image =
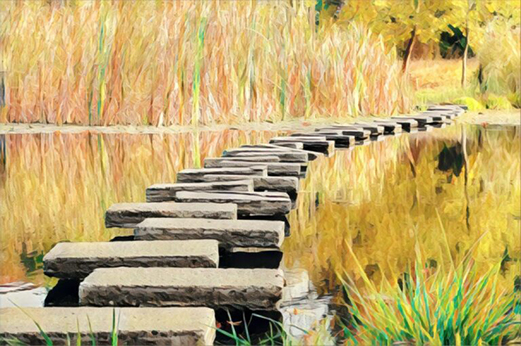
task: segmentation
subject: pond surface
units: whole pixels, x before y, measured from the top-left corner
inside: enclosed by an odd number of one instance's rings
[[[284,244],[286,266],[306,267],[320,292],[333,292],[339,285],[338,275],[349,275],[357,281],[361,268],[372,280],[379,281],[383,276],[394,280],[404,273],[419,255],[431,268],[461,261],[465,255],[475,260],[484,271],[499,261],[503,263],[503,283],[510,286],[520,267],[520,128],[515,126],[500,128],[454,125],[428,133],[406,134],[347,150],[338,150],[334,156],[316,160],[309,167],[308,178],[302,180],[297,209],[290,214],[291,234]],[[145,188],[154,183],[173,181],[178,170],[197,166],[205,157],[219,156],[224,149],[250,143],[267,143],[269,138],[283,133],[275,131],[244,131],[229,130],[218,132],[138,135],[134,134],[72,134],[0,135],[0,183],[1,273],[0,282],[29,281],[39,284],[53,284],[42,273],[42,257],[59,241],[105,241],[122,234],[122,230],[106,230],[103,224],[103,212],[114,202],[145,201]]]

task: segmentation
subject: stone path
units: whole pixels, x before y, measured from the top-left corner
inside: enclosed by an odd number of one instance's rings
[[[146,203],[118,203],[107,209],[105,217],[106,227],[134,228],[134,235],[119,241],[100,243],[59,243],[44,258],[45,274],[62,279],[64,286],[75,288],[71,295],[75,307],[32,308],[23,311],[16,308],[3,308],[0,312],[0,337],[13,337],[29,343],[43,342],[35,321],[56,341],[63,342],[67,337],[76,338],[80,327],[82,342],[89,342],[90,329],[87,320],[91,323],[94,337],[107,341],[110,336],[114,310],[118,316],[119,339],[130,344],[167,344],[180,345],[213,344],[216,333],[216,318],[223,309],[267,313],[277,313],[289,332],[296,336],[302,335],[302,328],[291,325],[296,323],[308,329],[327,314],[327,304],[320,304],[306,271],[281,269],[281,246],[290,229],[286,216],[294,207],[298,196],[299,178],[304,178],[309,161],[334,154],[335,149],[363,145],[405,132],[426,131],[445,126],[465,111],[457,106],[435,106],[420,114],[375,121],[341,125],[330,125],[307,132],[299,131],[288,136],[272,138],[269,144],[246,145],[225,150],[220,158],[205,158],[204,168],[179,171],[176,182],[151,185],[146,191]]]

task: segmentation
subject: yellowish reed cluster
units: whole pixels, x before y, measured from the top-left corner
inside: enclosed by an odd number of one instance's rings
[[[291,117],[344,117],[365,114],[390,114],[407,110],[410,106],[407,90],[393,51],[386,53],[381,40],[360,26],[316,28],[314,21],[314,10],[311,2],[265,1],[87,1],[77,0],[50,4],[46,1],[3,2],[2,47],[2,67],[6,89],[6,106],[1,110],[0,121],[16,122],[67,123],[100,125],[119,124],[139,125],[143,124],[162,125],[232,123],[281,120]]]

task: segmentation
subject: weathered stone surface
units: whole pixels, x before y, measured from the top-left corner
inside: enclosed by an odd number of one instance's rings
[[[306,153],[293,152],[283,148],[277,150],[273,149],[257,148],[242,148],[240,149],[235,149],[227,150],[223,152],[223,157],[239,157],[243,158],[248,157],[248,158],[257,157],[261,157],[266,155],[275,156],[279,157],[280,162],[301,162],[303,163],[308,162],[308,157]]]
[[[297,268],[292,269],[284,269],[285,285],[282,295],[282,301],[289,301],[306,297],[310,293],[310,289],[312,286],[308,273],[305,269]]]
[[[413,129],[417,128],[419,124],[418,123],[418,122],[412,119],[404,119],[396,118],[396,117],[393,119],[385,119],[379,120],[379,122],[384,123],[388,122],[393,123],[395,122],[401,125],[403,130],[409,132]]]
[[[80,284],[80,305],[102,306],[204,306],[214,308],[224,308],[228,307],[247,308],[254,310],[276,310],[281,299],[284,282],[283,271],[275,269],[236,269],[188,268],[119,268],[115,269],[97,269]]]
[[[232,175],[255,176],[267,176],[267,170],[266,166],[239,167],[212,168],[192,169],[186,169],[178,172],[177,177],[177,182],[203,182],[205,181],[204,177],[211,175]]]
[[[408,116],[396,117],[392,117],[393,120],[399,120],[400,118],[403,119],[414,120],[418,122],[418,127],[423,127],[426,125],[431,124],[435,122],[435,120],[428,116],[424,116],[419,115],[415,116]]]
[[[237,212],[237,208],[234,204],[188,203],[179,203],[170,202],[166,203],[120,203],[112,205],[106,212],[105,217],[105,223],[106,227],[111,227],[132,228],[147,218],[153,217],[186,218],[200,218],[223,219],[236,219]]]
[[[452,105],[437,105],[435,106],[429,106],[428,109],[430,111],[450,111],[454,113],[454,115],[458,116],[464,113],[465,113],[466,105],[464,109],[462,106]]]
[[[325,137],[316,135],[318,136],[312,137],[305,137],[307,136],[298,137],[294,136],[290,137],[275,137],[269,140],[271,144],[279,145],[286,143],[302,143],[305,150],[314,151],[329,154],[334,152],[334,141],[328,141]]]
[[[373,122],[380,126],[384,127],[384,133],[386,134],[397,133],[401,133],[402,131],[402,125],[395,121],[377,120]]]
[[[43,260],[45,275],[69,279],[81,279],[87,276],[96,268],[124,267],[218,267],[219,257],[218,242],[209,238],[202,240],[166,241],[147,242],[143,241],[103,242],[91,242],[59,243],[46,254]],[[173,219],[160,218],[151,220],[188,220],[186,219]],[[237,220],[208,220],[209,221],[230,221],[237,222]],[[206,220],[208,219],[192,219],[196,220]]]
[[[421,113],[421,115],[426,116],[430,116],[434,121],[441,122],[451,122],[451,120],[456,118],[456,116],[454,112],[450,111],[426,111]]]
[[[289,194],[292,199],[296,198],[299,184],[298,178],[294,177],[282,177],[274,176],[270,177],[252,176],[248,176],[253,182],[254,191],[272,191],[285,192]],[[196,182],[221,182],[228,181],[243,180],[246,176],[234,175],[208,175],[195,178]]]
[[[174,345],[178,346],[193,345],[212,345],[215,337],[215,316],[213,310],[205,307],[189,308],[116,308],[108,307],[94,308],[90,307],[70,308],[48,307],[50,308],[0,308],[0,338],[14,338],[26,344],[33,345],[44,345],[45,341],[34,321],[36,321],[50,338],[54,345],[67,345],[67,335],[71,340],[71,344],[76,344],[79,330],[81,337],[81,344],[87,345],[91,343],[91,334],[96,340],[96,344],[110,344],[114,316],[118,329],[118,342],[127,345]]]
[[[146,195],[147,202],[158,202],[173,201],[176,193],[179,191],[253,191],[253,181],[251,180],[224,181],[225,182],[195,183],[182,183],[160,184],[155,184],[147,188]],[[244,179],[249,177],[240,176]]]
[[[332,127],[318,128],[314,130],[319,133],[325,132],[338,131],[340,135],[341,134],[344,135],[353,136],[357,139],[355,140],[360,140],[368,138],[371,134],[371,132],[367,130],[365,130],[359,127],[351,126],[334,126],[336,127]]]
[[[280,221],[256,220],[222,220],[200,219],[179,219],[157,218],[150,218],[137,225],[134,231],[135,238],[139,240],[162,240],[211,239],[217,240],[221,246],[226,247],[242,246],[249,247],[280,247],[284,239],[284,223]]]
[[[187,202],[198,202],[221,203],[233,203],[237,205],[237,214],[244,216],[268,216],[286,214],[291,210],[291,201],[289,197],[268,197],[262,192],[252,195],[227,194],[217,193],[191,192],[186,191],[182,192],[178,192],[176,198],[178,201]]]
[[[297,163],[289,163],[273,162],[263,163],[247,161],[243,161],[227,160],[227,158],[207,158],[204,163],[205,167],[209,168],[228,167],[249,167],[252,165],[256,165],[258,166],[263,165],[267,166],[268,176],[292,176],[297,177],[301,175],[301,164]]]
[[[320,131],[322,132],[306,133],[294,133],[290,136],[301,137],[314,137],[318,135],[325,137],[329,141],[334,141],[336,147],[343,148],[348,147],[355,144],[355,137],[353,136],[344,135],[339,131]]]
[[[262,164],[268,162],[281,162],[280,158],[277,156],[273,155],[269,155],[269,151],[266,155],[249,156],[239,157],[232,157],[210,158],[205,158],[205,163],[207,159],[208,161],[222,159],[229,161],[237,161],[250,162],[254,162]]]
[[[251,149],[260,149],[283,150],[287,150],[292,152],[301,153],[306,153],[308,157],[307,156],[308,161],[311,161],[323,156],[323,154],[321,153],[316,152],[307,150],[292,148],[286,147],[288,148],[281,148],[279,145],[275,144],[257,144],[255,145],[242,145],[241,148],[242,149],[246,148]]]
[[[354,124],[355,126],[360,127],[365,130],[369,130],[371,132],[371,136],[376,136],[380,135],[384,133],[384,127],[376,124],[370,124],[362,122],[358,122]]]

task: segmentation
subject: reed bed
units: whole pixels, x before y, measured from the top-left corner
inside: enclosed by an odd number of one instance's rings
[[[2,39],[2,65],[6,107],[1,108],[0,121],[8,122],[104,125],[123,124],[178,125],[274,121],[296,117],[344,117],[372,114],[388,115],[409,110],[411,105],[407,85],[401,74],[394,51],[387,53],[380,38],[357,24],[344,29],[334,25],[321,28],[315,27],[314,10],[309,2],[267,1],[77,1],[61,2],[33,1],[10,1],[3,4]]]

